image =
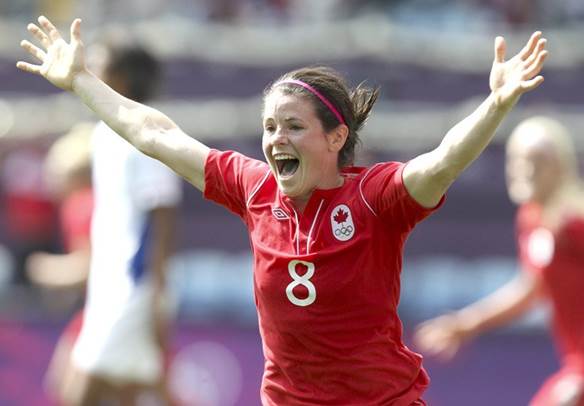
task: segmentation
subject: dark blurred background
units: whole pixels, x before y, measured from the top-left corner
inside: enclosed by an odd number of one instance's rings
[[[515,124],[525,117],[542,113],[559,119],[572,130],[581,158],[584,145],[584,5],[581,0],[366,0],[125,0],[2,0],[0,7],[0,405],[48,405],[42,386],[42,377],[58,335],[79,303],[79,298],[65,298],[29,284],[22,270],[23,257],[37,249],[59,252],[62,248],[55,206],[46,192],[42,161],[51,143],[78,122],[96,120],[78,101],[37,78],[16,71],[15,61],[25,57],[17,43],[28,36],[25,27],[41,12],[65,29],[73,17],[82,16],[84,43],[90,44],[106,32],[118,32],[140,40],[164,61],[165,77],[163,93],[155,105],[173,118],[186,131],[212,147],[236,150],[261,159],[261,90],[285,71],[309,64],[329,64],[346,74],[354,86],[363,80],[381,87],[381,97],[364,132],[358,163],[363,165],[382,160],[407,160],[436,146],[448,129],[486,98],[495,35],[506,36],[509,55],[514,54],[536,28],[545,31],[550,53],[544,72],[546,81],[540,89],[524,97],[500,129],[492,147],[453,185],[444,208],[416,228],[407,244],[400,311],[408,341],[417,322],[477,300],[509,280],[516,271],[513,207],[506,195],[504,179],[504,140]],[[249,245],[243,223],[223,209],[203,200],[197,190],[184,184],[185,193],[177,235],[177,249],[170,269],[170,288],[176,303],[177,318],[171,374],[174,390],[183,397],[198,398],[201,405],[259,405],[259,386],[263,362],[254,306]],[[546,376],[558,366],[546,325],[546,309],[542,307],[521,322],[472,342],[449,365],[428,358],[425,363],[433,381],[426,397],[430,405],[525,405]]]

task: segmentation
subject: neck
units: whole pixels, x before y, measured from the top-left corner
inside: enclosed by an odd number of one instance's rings
[[[570,193],[571,190],[573,190],[577,183],[572,177],[566,176],[559,179],[554,189],[548,193],[547,193],[537,202],[544,208],[551,206],[555,206],[557,201],[563,200],[565,195]]]
[[[332,176],[325,181],[321,183],[317,186],[317,189],[325,190],[329,189],[333,189],[342,186],[344,183],[344,178],[341,174],[341,173],[337,171],[334,176]]]
[[[339,173],[337,173],[335,178],[325,182],[321,182],[315,189],[311,190],[308,194],[301,196],[294,197],[290,198],[295,208],[302,212],[303,212],[307,205],[311,197],[315,190],[328,190],[338,188],[344,184],[344,177]]]
[[[548,199],[541,203],[543,211],[543,223],[553,229],[559,227],[566,218],[575,215],[584,216],[584,209],[581,203],[584,199],[584,188],[581,182],[574,178],[573,181],[563,183],[555,189],[554,193],[550,195]]]
[[[291,201],[294,207],[301,213],[303,213],[305,209],[312,194],[311,194],[306,197],[299,197],[291,198]]]

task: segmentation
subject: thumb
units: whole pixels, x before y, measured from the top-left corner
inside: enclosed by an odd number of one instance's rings
[[[506,43],[503,37],[498,35],[495,39],[494,46],[494,61],[498,63],[503,63],[505,60],[506,47]]]
[[[79,42],[81,39],[81,35],[80,30],[81,20],[80,18],[76,18],[72,23],[70,29],[70,41],[73,42]]]

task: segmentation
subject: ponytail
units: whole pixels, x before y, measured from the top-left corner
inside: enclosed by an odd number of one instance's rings
[[[330,132],[339,125],[343,124],[347,125],[349,132],[344,145],[338,154],[338,164],[340,168],[354,164],[355,148],[360,141],[358,132],[363,128],[379,95],[379,88],[367,88],[362,81],[353,91],[349,89],[344,78],[336,71],[327,67],[317,66],[304,68],[287,73],[281,77],[264,91],[264,96],[270,94],[276,86],[287,94],[301,94],[312,99],[316,113],[325,131]],[[309,86],[298,86],[296,81],[300,81]],[[324,103],[323,98],[331,104]],[[339,120],[339,114],[343,120]]]

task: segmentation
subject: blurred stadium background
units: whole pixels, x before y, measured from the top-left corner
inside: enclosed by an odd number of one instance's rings
[[[382,160],[406,160],[435,146],[448,129],[487,96],[494,35],[505,35],[510,54],[536,29],[544,30],[551,53],[544,72],[546,84],[523,99],[501,128],[494,143],[452,188],[444,208],[417,228],[407,245],[400,310],[408,342],[413,326],[424,319],[467,304],[500,286],[516,272],[513,226],[514,209],[505,194],[503,141],[517,121],[534,114],[552,114],[572,129],[581,157],[584,145],[584,5],[581,0],[179,0],[1,0],[0,5],[0,405],[47,405],[41,378],[58,335],[78,303],[77,299],[41,290],[24,282],[17,262],[20,254],[38,248],[61,250],[55,210],[43,185],[42,160],[51,143],[79,121],[95,120],[87,109],[68,94],[63,94],[40,79],[17,72],[14,62],[24,56],[17,43],[27,36],[26,24],[42,12],[63,27],[75,16],[82,16],[85,42],[89,44],[105,31],[114,30],[138,38],[165,62],[164,90],[157,106],[177,121],[184,129],[212,147],[233,149],[261,158],[260,94],[266,84],[287,70],[307,64],[327,63],[346,73],[354,85],[362,80],[382,87],[381,98],[363,135],[363,147],[359,155],[361,164]],[[177,235],[177,250],[171,264],[170,281],[178,312],[171,375],[176,392],[198,405],[258,405],[262,360],[251,282],[251,261],[246,233],[239,219],[205,201],[187,184]],[[546,309],[539,309],[522,322],[489,335],[466,347],[452,363],[444,364],[428,358],[425,364],[433,380],[426,397],[431,405],[523,405],[558,364],[545,325]]]

